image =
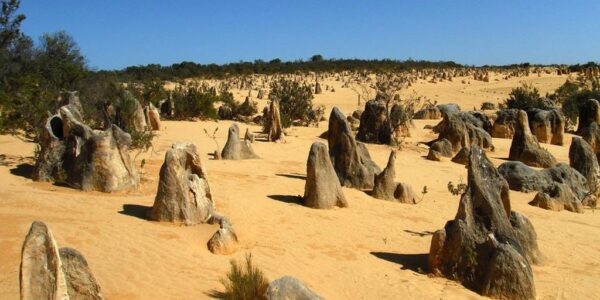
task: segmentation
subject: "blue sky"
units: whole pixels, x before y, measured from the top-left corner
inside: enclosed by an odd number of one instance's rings
[[[283,60],[307,59],[314,54],[321,54],[327,58],[377,58],[443,60],[453,60],[463,64],[560,63],[574,64],[600,60],[600,1],[548,1],[530,0],[428,1],[424,0],[404,1],[318,1],[314,0],[296,1],[238,1],[214,0],[210,1],[100,0],[22,0],[20,12],[28,16],[22,27],[25,33],[36,38],[45,32],[65,30],[75,38],[86,57],[90,66],[99,69],[119,69],[127,66],[154,63],[166,65],[183,61],[192,61],[200,63],[224,63],[246,60],[279,58]]]

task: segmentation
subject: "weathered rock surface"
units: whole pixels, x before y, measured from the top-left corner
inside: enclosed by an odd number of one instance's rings
[[[435,140],[425,144],[431,145],[439,140],[446,139],[452,144],[452,151],[456,152],[465,147],[475,144],[485,149],[493,150],[494,148],[491,136],[482,128],[478,127],[469,121],[465,121],[465,116],[471,114],[455,113],[444,114],[444,116],[442,121],[434,127],[434,132],[439,133],[438,138]],[[473,122],[478,121],[475,118]]]
[[[58,114],[49,117],[46,121],[45,125],[40,131],[38,138],[40,146],[40,151],[35,164],[32,176],[33,181],[42,181],[47,182],[57,180],[61,176],[63,159],[66,147],[64,140],[64,136],[63,123],[61,118]]]
[[[434,106],[429,106],[421,109],[416,112],[415,113],[413,117],[415,119],[434,119],[432,120],[440,119],[442,118],[442,114],[438,107]]]
[[[233,253],[237,250],[239,246],[239,242],[238,237],[230,223],[228,219],[223,216],[218,215],[214,214],[210,221],[212,223],[218,223],[220,227],[213,235],[207,243],[207,247],[213,254],[224,255],[228,255]]]
[[[95,190],[105,192],[111,192],[135,188],[139,183],[139,175],[130,158],[128,150],[131,143],[131,136],[113,124],[105,131],[95,131],[75,118],[69,108],[64,106],[59,109],[59,114],[49,118],[40,134],[40,142],[41,150],[33,174],[33,179],[41,181],[64,180],[73,187],[87,191]]]
[[[285,276],[271,282],[268,287],[266,294],[266,298],[270,300],[318,300],[323,299],[313,291],[305,286],[302,282],[295,278],[290,276]]]
[[[361,115],[359,128],[356,136],[356,140],[367,143],[386,144],[390,144],[392,135],[391,126],[385,101],[379,100],[371,100],[366,102],[364,111]]]
[[[538,255],[535,231],[526,218],[520,214],[513,217],[509,197],[508,184],[485,155],[484,151],[477,145],[473,145],[469,154],[468,173],[468,188],[461,198],[455,219],[447,222],[444,228],[433,234],[429,257],[430,269],[434,274],[442,274],[447,277],[456,279],[469,288],[485,296],[510,299],[535,299],[535,289],[532,270],[530,264],[536,261]]]
[[[586,127],[582,128],[580,133],[583,139],[591,146],[593,150],[596,155],[598,161],[600,161],[600,125],[597,123],[591,123]]]
[[[375,176],[374,187],[372,194],[374,198],[411,204],[417,204],[420,200],[409,185],[395,182],[395,162],[397,153],[393,150],[390,154],[386,168],[379,174]]]
[[[165,160],[160,170],[160,176],[158,188],[153,207],[148,214],[149,219],[155,221],[179,223],[190,225],[205,223],[210,219],[214,211],[214,204],[210,190],[206,172],[201,163],[199,155],[195,145],[190,143],[176,143],[165,153]]]
[[[285,141],[285,136],[282,123],[281,122],[279,101],[275,99],[271,101],[268,110],[265,110],[266,113],[265,118],[266,125],[265,128],[265,132],[267,133],[269,141],[277,141],[281,142]]]
[[[498,171],[507,181],[511,190],[523,192],[542,191],[546,190],[554,183],[559,183],[568,185],[577,193],[582,196],[586,193],[586,181],[585,177],[565,163],[560,163],[550,168],[543,169],[539,171],[530,167],[519,161],[509,161],[498,166]]]
[[[307,173],[304,196],[304,205],[308,207],[320,209],[329,209],[335,206],[342,207],[347,207],[348,205],[341,186],[329,157],[327,147],[323,144],[319,142],[312,143],[307,162]]]
[[[600,182],[600,169],[597,158],[592,148],[584,139],[577,137],[573,137],[569,150],[569,165],[576,170],[586,178],[588,190],[593,190]]]
[[[470,148],[468,147],[462,147],[457,153],[451,160],[453,162],[464,165],[467,165],[468,161],[469,154]]]
[[[100,293],[100,287],[92,274],[84,257],[76,249],[63,248],[59,250],[50,230],[43,222],[36,221],[32,224],[23,244],[21,256],[20,277],[20,291],[21,299],[91,299],[96,300],[103,299]]]
[[[239,132],[239,128],[235,122],[230,127],[228,133],[228,138],[226,143],[221,153],[221,157],[227,160],[231,160],[250,159],[259,158],[254,152],[254,151],[249,140],[240,140]]]
[[[512,138],[514,134],[518,116],[519,109],[504,109],[497,112],[497,117],[493,125],[491,132],[491,136],[495,138]]]
[[[535,136],[532,135],[528,122],[527,114],[523,111],[519,111],[517,115],[517,122],[515,125],[515,134],[514,134],[509,153],[509,160],[513,160],[520,161],[530,166],[547,168],[551,167],[557,163],[556,159],[545,149],[541,148]]]
[[[495,110],[496,108],[495,104],[491,102],[483,102],[481,106],[481,110]]]
[[[447,115],[451,113],[457,113],[461,111],[461,110],[458,104],[452,103],[448,103],[446,104],[441,104],[437,105],[437,107],[442,114],[443,115]]]
[[[20,289],[21,299],[68,299],[68,291],[67,284],[63,270],[58,248],[51,232],[44,222],[35,221],[32,224],[23,244],[21,255],[20,278]]]
[[[359,189],[372,189],[374,184],[374,176],[382,171],[371,159],[368,150],[364,144],[356,142],[351,131],[344,115],[337,107],[334,107],[329,118],[328,136],[329,156],[342,186],[351,187]]]
[[[532,109],[527,112],[531,131],[540,143],[548,143],[556,145],[563,145],[565,125],[565,117],[559,109],[546,110],[536,109]]]
[[[553,167],[544,169],[539,171],[531,168],[521,162],[515,161],[502,163],[498,168],[499,173],[506,179],[509,185],[510,189],[523,192],[537,191],[538,193],[530,204],[539,207],[558,211],[564,209],[575,212],[583,212],[583,201],[588,191],[587,182],[584,176],[569,166],[563,163],[559,163]]]
[[[156,131],[160,130],[160,124],[161,126],[160,118],[160,114],[157,108],[151,103],[147,106],[146,105],[145,111],[147,123],[150,126],[152,130]]]
[[[90,269],[86,260],[80,252],[72,248],[64,247],[59,249],[59,252],[62,263],[62,269],[65,275],[68,293],[70,299],[82,299],[99,300],[104,298],[100,295],[101,289]]]
[[[447,139],[443,138],[440,140],[438,140],[431,145],[427,157],[427,159],[435,161],[440,161],[441,157],[451,157],[453,156],[452,145]]]
[[[577,134],[582,134],[584,129],[595,123],[596,124],[600,123],[600,104],[597,100],[593,99],[589,99],[580,107],[579,114],[578,123]]]

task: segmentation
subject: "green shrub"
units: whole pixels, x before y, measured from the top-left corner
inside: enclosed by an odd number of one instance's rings
[[[181,86],[177,87],[171,94],[172,100],[174,101],[175,111],[175,118],[189,120],[194,118],[209,119],[217,119],[218,117],[214,104],[217,102],[229,101],[230,93],[218,95],[214,88],[210,88],[206,85],[189,84],[191,85]]]
[[[567,122],[567,127],[572,128],[577,122],[580,108],[587,100],[592,99],[600,100],[600,84],[597,78],[586,79],[582,76],[574,81],[567,81],[552,94],[548,97],[561,104],[562,110]]]
[[[262,271],[252,264],[252,254],[248,254],[245,259],[245,263],[239,262],[232,260],[230,270],[227,275],[227,277],[221,280],[225,290],[224,292],[213,291],[209,296],[220,299],[245,300],[266,299],[265,294],[269,283]]]
[[[308,85],[300,83],[296,81],[285,79],[279,79],[271,83],[270,88],[269,99],[274,100],[278,100],[280,105],[280,110],[282,125],[287,128],[291,126],[294,121],[298,121],[303,125],[307,126],[311,124],[316,123],[322,118],[324,111],[324,107],[313,108],[312,98],[313,98],[312,88]]]
[[[509,93],[509,98],[504,101],[504,103],[508,109],[518,109],[527,111],[534,108],[545,109],[550,109],[553,107],[546,102],[540,95],[538,89],[534,87],[530,84],[524,84],[520,87],[515,88]]]

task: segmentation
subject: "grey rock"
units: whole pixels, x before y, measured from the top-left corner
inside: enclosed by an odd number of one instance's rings
[[[312,143],[307,162],[307,175],[305,184],[304,201],[304,205],[312,208],[323,209],[333,208],[335,206],[347,208],[348,204],[343,193],[343,191],[332,164],[326,146],[319,142]]]
[[[101,289],[90,269],[86,260],[80,252],[72,248],[65,247],[59,249],[59,252],[62,263],[62,269],[65,275],[68,290],[69,298],[73,300],[79,299],[84,300],[99,300],[104,298],[101,295]]]
[[[371,100],[366,102],[364,112],[361,114],[360,123],[356,137],[357,140],[367,143],[386,144],[390,144],[392,135],[391,126],[385,101],[379,100]]]
[[[329,118],[329,125],[327,133],[329,152],[329,156],[342,186],[351,187],[359,189],[372,189],[374,184],[374,176],[382,170],[373,162],[365,145],[361,143],[356,142],[351,131],[344,115],[337,107],[334,107]]]
[[[270,300],[318,300],[323,299],[313,291],[304,285],[302,282],[295,278],[290,276],[285,276],[271,282],[268,287],[266,294],[266,298]]]
[[[527,114],[523,111],[519,111],[517,117],[517,122],[515,127],[515,131],[509,153],[509,159],[511,160],[520,161],[530,166],[547,168],[551,167],[557,163],[556,159],[545,149],[541,148],[535,136],[531,132],[528,122]]]
[[[530,264],[534,262],[531,258],[538,256],[536,242],[527,239],[535,239],[535,232],[523,215],[515,215],[511,223],[512,212],[510,203],[508,183],[498,172],[479,146],[473,145],[469,154],[468,169],[468,186],[460,201],[458,211],[454,220],[448,221],[443,229],[434,233],[430,249],[429,261],[431,272],[458,280],[467,287],[485,296],[514,299],[535,299],[535,287]]]
[[[228,138],[226,143],[221,153],[221,157],[224,159],[229,160],[252,159],[259,158],[254,152],[254,151],[249,140],[240,141],[239,128],[235,122],[230,127],[228,131]]]

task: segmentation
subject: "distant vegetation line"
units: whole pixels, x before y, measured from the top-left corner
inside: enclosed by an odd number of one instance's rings
[[[168,66],[163,66],[159,64],[150,64],[143,66],[130,66],[118,71],[100,70],[95,72],[99,74],[115,74],[121,82],[137,81],[144,81],[152,79],[173,80],[195,77],[212,78],[224,78],[228,76],[258,74],[287,74],[313,72],[367,71],[376,73],[387,72],[397,72],[415,69],[435,69],[472,67],[451,61],[404,60],[382,59],[325,59],[320,55],[314,55],[308,60],[283,61],[279,59],[274,59],[270,61],[258,60],[251,62],[241,62],[222,64],[202,64],[186,61]],[[526,63],[495,66],[486,65],[481,68],[508,69],[518,67],[549,66],[560,66],[558,65],[534,65]],[[583,65],[575,65],[568,67],[575,71],[587,66],[596,64],[592,62]]]

